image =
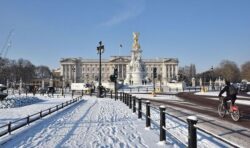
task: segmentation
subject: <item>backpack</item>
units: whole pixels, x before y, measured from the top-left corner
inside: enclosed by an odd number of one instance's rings
[[[229,94],[232,95],[236,95],[237,94],[237,90],[235,86],[231,85],[229,87]]]

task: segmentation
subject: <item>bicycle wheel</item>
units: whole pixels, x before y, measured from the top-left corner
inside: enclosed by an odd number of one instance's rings
[[[219,104],[218,108],[218,112],[219,116],[223,118],[224,116],[225,118],[226,112],[225,108],[223,104]]]
[[[231,118],[235,121],[239,121],[240,117],[240,113],[239,110],[236,110],[231,113]]]

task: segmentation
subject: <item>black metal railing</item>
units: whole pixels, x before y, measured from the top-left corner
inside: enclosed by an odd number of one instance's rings
[[[216,138],[224,143],[229,146],[236,147],[240,147],[240,146],[224,138],[197,126],[198,119],[194,116],[189,116],[186,121],[168,113],[165,106],[158,106],[158,107],[151,104],[149,100],[145,99],[138,98],[127,93],[121,92],[120,93],[120,100],[124,102],[133,112],[138,114],[138,119],[142,119],[142,115],[145,116],[145,120],[146,124],[145,123],[146,128],[150,128],[151,126],[151,122],[159,125],[156,125],[159,127],[160,137],[159,136],[160,141],[166,141],[166,131],[167,133],[166,124],[166,115],[167,115],[176,119],[186,124],[188,128],[188,142],[187,144],[179,139],[174,134],[173,136],[170,132],[169,134],[174,137],[186,147],[195,148],[197,147],[197,130],[204,133],[212,136]],[[159,112],[159,116],[160,116],[159,122],[155,121],[154,120],[151,116],[151,109],[157,110]],[[146,109],[145,114],[142,110],[142,105],[144,105]]]

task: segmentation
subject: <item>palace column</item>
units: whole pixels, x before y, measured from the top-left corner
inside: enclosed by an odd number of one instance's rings
[[[72,68],[71,64],[68,65],[69,69],[68,68],[69,71],[69,79],[72,83]]]
[[[170,80],[170,65],[168,63],[167,68],[168,80],[169,82]]]
[[[176,63],[175,68],[175,75],[177,79],[177,81],[179,81],[178,74],[178,65]]]
[[[172,63],[171,68],[171,79],[175,78],[174,77],[174,65]]]
[[[166,65],[164,62],[162,65],[162,72],[163,84],[166,85],[167,83],[167,70]]]

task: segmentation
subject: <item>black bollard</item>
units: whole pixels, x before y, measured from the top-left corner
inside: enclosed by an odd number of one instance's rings
[[[160,106],[159,110],[160,108],[160,141],[166,141],[166,132],[164,128],[162,127],[166,127],[165,118],[165,113],[166,107],[164,106]]]
[[[194,125],[198,122],[197,117],[195,116],[190,116],[187,118],[188,126],[188,147],[191,148],[197,148],[197,138],[196,129]]]
[[[136,111],[136,97],[134,95],[133,100],[133,113],[137,112]]]
[[[129,107],[131,110],[132,106],[132,96],[133,95],[129,94]]]
[[[146,127],[149,128],[150,128],[151,124],[150,126],[151,123],[149,122],[151,121],[150,118],[150,102],[148,99],[146,102]]]
[[[138,118],[141,119],[142,117],[142,109],[141,102],[141,98],[138,98]]]
[[[29,126],[30,120],[30,116],[28,114],[27,119],[27,123]]]
[[[126,97],[125,101],[127,106],[128,106],[128,94],[126,92]]]
[[[11,120],[8,124],[8,133],[11,134]]]
[[[123,93],[122,98],[122,100],[125,105],[125,93],[123,91],[122,95]]]

